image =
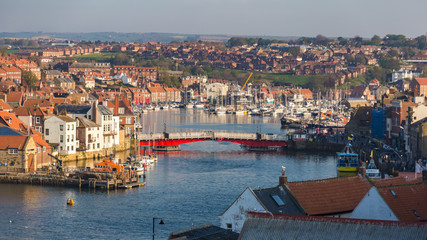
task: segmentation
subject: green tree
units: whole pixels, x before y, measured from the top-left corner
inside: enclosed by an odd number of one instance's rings
[[[131,62],[131,58],[127,55],[123,53],[118,53],[115,57],[112,62],[114,66],[115,65],[129,65]]]
[[[381,41],[382,41],[380,37],[378,35],[374,35],[371,39],[370,43],[373,45],[380,45]]]
[[[386,56],[383,57],[379,59],[379,65],[383,68],[391,70],[399,70],[401,64],[399,60],[397,59]]]
[[[24,70],[22,73],[22,79],[25,81],[29,88],[33,89],[33,90],[35,89],[35,85],[38,80],[36,76],[33,72]]]

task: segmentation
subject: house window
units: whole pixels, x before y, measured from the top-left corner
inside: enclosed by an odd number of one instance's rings
[[[49,135],[49,129],[45,129],[45,135]]]
[[[74,147],[72,145],[71,148],[72,152],[74,149]]]
[[[232,224],[231,223],[227,223],[226,225],[227,229],[232,229]]]
[[[64,139],[63,135],[60,135],[60,142],[63,143],[63,137]]]
[[[74,130],[74,125],[71,125],[71,130]]]
[[[7,149],[9,150],[9,154],[18,154],[18,149],[14,148],[10,148],[12,149]]]
[[[63,125],[61,123],[60,127],[60,131],[63,131]]]
[[[36,123],[40,123],[40,117],[36,117]]]
[[[97,143],[97,148],[100,148],[100,143]]]
[[[70,140],[70,135],[67,135],[67,142],[71,141]]]
[[[67,125],[67,130],[70,130],[70,125]]]

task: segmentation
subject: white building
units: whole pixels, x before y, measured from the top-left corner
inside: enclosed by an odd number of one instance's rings
[[[372,187],[365,196],[352,213],[350,217],[351,218],[366,219],[381,220],[398,221],[398,219],[391,209],[389,207],[375,187]]]
[[[419,71],[405,69],[401,69],[398,71],[393,71],[392,75],[392,79],[391,82],[395,82],[399,80],[402,80],[407,79],[412,80],[412,79],[421,77],[421,72]]]
[[[51,116],[45,120],[44,125],[45,123],[45,129],[44,134],[46,142],[52,145],[59,153],[61,155],[75,154],[77,149],[79,145],[78,141],[76,138],[76,121],[68,116]]]
[[[77,119],[77,138],[79,141],[79,147],[78,149],[82,151],[90,152],[102,150],[103,146],[103,131],[101,126],[92,121],[87,119],[87,118],[80,117],[78,118]]]
[[[277,187],[255,190],[254,191],[249,187],[236,199],[224,213],[220,215],[220,228],[229,229],[236,232],[240,232],[244,223],[248,212],[261,212],[278,213],[298,215],[305,215],[304,211],[293,197],[288,188],[284,185],[275,186]]]
[[[119,131],[120,127],[119,122],[119,117],[117,116],[113,116],[113,114],[107,107],[100,105],[96,107],[96,123],[101,126],[103,133],[103,148],[112,148],[119,144]]]

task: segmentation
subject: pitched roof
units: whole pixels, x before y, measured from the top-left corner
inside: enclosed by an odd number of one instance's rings
[[[5,136],[19,136],[24,135],[14,130],[9,127],[5,126],[6,125],[1,124],[0,129],[0,135]]]
[[[357,176],[347,177],[341,177],[317,180],[296,182],[287,183],[291,192],[308,215],[321,215],[348,212],[353,211],[358,204],[369,190],[371,186],[369,182],[364,178],[358,175]]]
[[[83,126],[88,128],[97,127],[101,127],[101,126],[90,120],[86,118],[82,117],[78,117],[77,119],[79,122],[79,126]]]
[[[0,150],[6,150],[12,148],[20,150],[22,150],[25,145],[28,136],[24,135],[15,136],[5,135],[0,135]]]
[[[28,128],[14,113],[10,113],[5,111],[0,111],[0,118],[4,124],[16,130],[23,131],[21,130],[25,130]]]
[[[7,101],[10,102],[19,102],[23,100],[24,93],[22,92],[10,92],[7,96]]]
[[[1,110],[10,110],[11,109],[9,105],[5,102],[4,103],[3,99],[0,99],[0,104]]]
[[[416,81],[421,85],[427,85],[427,78],[416,78],[415,81]]]
[[[76,122],[74,119],[67,116],[59,115],[61,116],[55,116],[62,120],[66,122]]]
[[[305,214],[304,210],[299,205],[286,187],[280,184],[279,186],[272,188],[261,189],[257,190],[252,190],[259,201],[269,212],[274,213],[283,213],[299,215]],[[282,201],[283,205],[279,202]],[[278,198],[281,200],[276,200]]]
[[[234,240],[238,240],[239,234],[232,231],[215,226],[211,224],[207,224],[205,225],[197,226],[185,229],[171,233],[169,239],[177,239],[198,240]]]
[[[423,221],[427,221],[427,184],[421,183],[423,184],[415,184],[380,187],[376,188],[380,194],[389,207],[393,211],[400,221],[413,222]]]
[[[404,240],[409,239],[427,239],[427,224],[423,223],[406,223],[395,221],[387,221],[358,219],[338,218],[314,216],[277,214],[263,213],[255,213],[249,212],[239,237],[242,240],[275,239],[310,239],[327,240],[332,239],[349,240],[368,239],[377,240],[400,239]]]
[[[64,109],[67,113],[80,114],[87,114],[90,109],[91,109],[91,105],[82,105],[64,104],[59,104],[61,105],[57,105],[56,107],[58,111],[58,112],[62,112]]]

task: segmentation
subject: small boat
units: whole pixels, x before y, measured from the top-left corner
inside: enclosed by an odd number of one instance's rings
[[[145,169],[144,163],[140,162],[137,162],[133,163],[131,170],[135,170],[136,174],[141,175],[144,173]]]
[[[337,153],[338,160],[337,165],[337,169],[339,172],[356,173],[358,172],[360,163],[359,162],[359,157],[357,153],[353,152],[351,143],[349,142],[348,142],[343,151],[339,153]]]
[[[376,166],[374,160],[375,159],[371,159],[369,164],[367,165],[366,172],[366,176],[370,179],[372,180],[381,179],[381,175],[379,170]]]
[[[226,114],[226,110],[228,110],[224,107],[217,107],[215,110],[215,114],[219,115],[223,115]]]
[[[204,105],[200,103],[199,103],[193,106],[195,107],[193,108],[200,109],[204,108]]]
[[[124,171],[124,167],[123,166],[113,162],[108,158],[104,158],[103,161],[104,162],[94,163],[94,171],[97,172],[122,172]]]

